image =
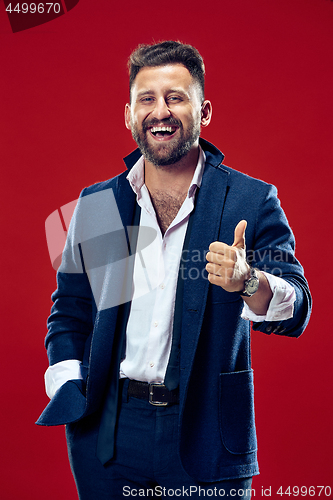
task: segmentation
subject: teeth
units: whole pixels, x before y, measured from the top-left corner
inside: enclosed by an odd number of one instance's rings
[[[173,131],[172,127],[163,126],[161,127],[152,127],[151,130],[152,133],[161,132],[167,132],[172,133]]]

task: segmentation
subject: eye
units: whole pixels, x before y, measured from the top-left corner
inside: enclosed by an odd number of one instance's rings
[[[182,101],[181,97],[177,96],[168,96],[167,100],[169,101],[167,102],[175,103],[180,102]]]
[[[148,96],[144,96],[146,97],[142,97],[140,100],[141,103],[145,104],[149,104],[153,102],[153,98]]]

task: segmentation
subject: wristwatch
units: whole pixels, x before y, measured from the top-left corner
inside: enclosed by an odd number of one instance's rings
[[[244,290],[239,292],[240,295],[246,297],[250,297],[254,295],[258,289],[259,287],[259,278],[255,269],[254,268],[250,268],[250,278],[244,281]]]

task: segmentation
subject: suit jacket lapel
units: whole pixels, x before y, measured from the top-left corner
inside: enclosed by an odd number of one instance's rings
[[[228,188],[228,172],[220,166],[215,167],[206,162],[205,170],[196,203],[192,229],[189,244],[188,260],[184,274],[185,279],[183,301],[183,313],[181,339],[181,372],[186,378],[181,385],[184,390],[191,370],[203,320],[209,286],[208,275],[205,269],[206,262],[205,257],[211,243],[218,239],[225,200]]]
[[[95,405],[103,396],[106,382],[109,377],[110,362],[116,327],[119,305],[114,306],[97,312],[92,341],[90,369],[88,382],[89,386],[94,387],[94,389],[87,392],[94,400],[87,403]],[[116,185],[113,190],[118,210],[125,230],[132,225],[135,202],[135,195],[126,178],[126,173],[119,176],[116,180]],[[114,284],[113,282],[113,286],[122,286],[122,283]]]

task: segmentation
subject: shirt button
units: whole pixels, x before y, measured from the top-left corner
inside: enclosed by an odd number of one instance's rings
[[[165,287],[164,283],[163,282],[160,286],[161,289],[164,289]]]
[[[156,320],[154,323],[154,327],[157,327],[158,326],[158,322]]]
[[[150,364],[150,367],[154,367],[154,363],[152,361]]]

